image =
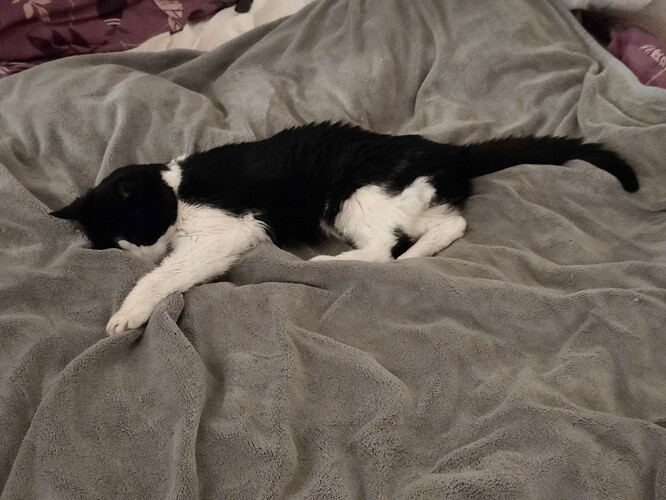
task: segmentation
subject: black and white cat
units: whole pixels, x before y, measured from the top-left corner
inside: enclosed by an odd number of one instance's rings
[[[244,252],[264,241],[273,241],[279,245],[290,242],[313,242],[327,233],[348,241],[355,249],[333,256],[318,256],[311,260],[354,260],[378,262],[435,255],[464,234],[466,223],[460,211],[471,190],[470,179],[523,163],[558,165],[572,159],[583,159],[616,176],[626,191],[633,192],[639,188],[635,172],[614,153],[596,144],[585,144],[577,139],[546,137],[509,138],[461,146],[436,143],[419,136],[392,136],[372,133],[350,125],[322,123],[285,130],[265,140],[227,145],[162,164],[132,165],[115,170],[96,187],[52,215],[78,221],[96,249],[118,247],[160,264],[141,279],[106,325],[108,335],[118,334],[145,324],[157,303],[173,292],[183,292],[195,285],[225,273]]]

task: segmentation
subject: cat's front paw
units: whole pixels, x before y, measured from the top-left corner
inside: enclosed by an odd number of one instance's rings
[[[328,255],[318,255],[309,259],[311,260],[309,261],[321,261],[336,260],[336,256]]]
[[[157,245],[148,247],[135,245],[125,240],[119,240],[118,243],[119,248],[129,253],[150,264],[155,264],[159,262],[163,256],[163,252]]]
[[[110,319],[106,327],[107,334],[111,336],[118,335],[141,326],[148,321],[149,318],[152,311],[147,308],[139,306],[137,307],[126,307],[124,304]]]

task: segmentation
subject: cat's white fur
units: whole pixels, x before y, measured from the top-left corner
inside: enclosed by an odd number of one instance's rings
[[[463,235],[466,225],[464,218],[455,210],[445,205],[432,205],[436,192],[428,177],[418,177],[406,188],[396,195],[392,195],[380,186],[370,185],[360,188],[344,203],[334,222],[334,227],[326,228],[328,232],[352,239],[357,248],[334,256],[322,255],[312,258],[316,261],[331,260],[357,260],[379,262],[391,261],[391,251],[395,242],[394,228],[398,227],[411,238],[419,240],[398,259],[434,255]]]
[[[250,214],[239,216],[211,207],[190,204],[179,201],[176,223],[154,244],[148,247],[138,247],[128,242],[119,242],[120,247],[141,258],[154,262],[164,258],[155,269],[140,280],[105,327],[109,335],[115,335],[140,326],[148,320],[155,306],[173,292],[185,292],[193,286],[225,273],[241,255],[261,242],[270,240],[263,223]],[[427,177],[420,177],[398,194],[392,194],[376,184],[361,187],[344,203],[329,232],[351,239],[357,248],[334,256],[319,255],[311,260],[357,260],[383,262],[391,260],[391,250],[396,241],[394,229],[398,227],[417,242],[398,258],[429,256],[440,251],[462,236],[466,225],[464,218],[457,211],[445,205],[433,205],[435,190]],[[173,160],[162,176],[166,183],[177,192],[181,179],[181,169],[177,160]]]
[[[172,235],[171,240],[167,242],[162,241],[158,248],[148,247],[144,252],[155,256],[166,244],[171,247],[171,251],[155,269],[142,278],[128,295],[118,311],[112,316],[107,325],[106,330],[109,335],[119,334],[142,325],[147,321],[155,306],[162,300],[172,293],[185,291],[193,286],[225,273],[241,255],[262,241],[268,241],[269,237],[265,230],[265,226],[251,214],[236,216],[222,210],[200,205],[193,205],[179,201],[176,222],[170,231]],[[163,174],[165,181],[176,191],[180,180],[180,168],[176,162],[172,162],[168,171]]]
[[[159,238],[157,242],[149,246],[137,246],[125,240],[119,240],[118,245],[120,248],[150,263],[158,264],[166,255],[170,249],[171,242],[176,233],[176,225],[174,224],[168,228],[164,235]]]

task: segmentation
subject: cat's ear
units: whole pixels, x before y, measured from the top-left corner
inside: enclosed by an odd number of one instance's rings
[[[90,190],[88,193],[80,197],[79,197],[70,204],[58,210],[51,212],[50,215],[63,219],[80,221],[84,219],[88,213],[90,209],[93,194]]]

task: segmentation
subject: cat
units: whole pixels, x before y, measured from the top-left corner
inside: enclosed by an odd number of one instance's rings
[[[382,262],[397,259],[432,256],[463,236],[466,226],[461,209],[471,193],[471,179],[521,164],[562,164],[575,158],[584,160],[615,176],[628,193],[640,188],[635,173],[620,156],[598,145],[561,137],[513,137],[464,145],[439,144],[417,135],[393,136],[371,132],[347,124],[324,122],[287,129],[265,140],[230,144],[179,158],[167,164],[129,165],[112,172],[99,185],[52,215],[78,222],[95,249],[120,248],[159,265],[139,281],[105,327],[110,336],[140,327],[148,320],[155,306],[172,292],[181,292],[226,272],[241,255],[265,240],[281,245],[293,242],[313,243],[326,234],[342,238],[355,248],[335,256],[320,255],[311,260],[352,260]]]

